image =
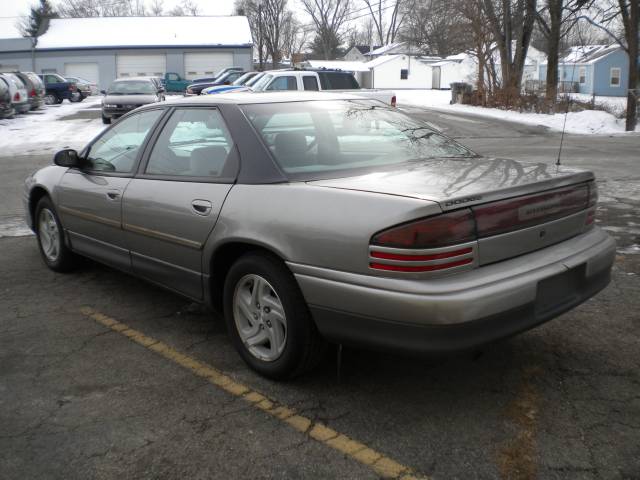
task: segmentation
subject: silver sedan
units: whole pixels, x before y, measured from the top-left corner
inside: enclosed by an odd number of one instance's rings
[[[141,277],[223,312],[233,343],[250,368],[275,379],[295,377],[318,363],[327,341],[403,351],[434,353],[466,349],[527,330],[580,304],[608,284],[615,250],[613,240],[594,225],[597,191],[592,173],[553,165],[483,157],[391,107],[355,96],[302,92],[253,94],[243,93],[182,99],[143,107],[130,113],[97,137],[81,152],[66,150],[56,153],[54,164],[27,178],[24,199],[28,220],[37,235],[44,264],[57,271],[70,271],[82,255]]]

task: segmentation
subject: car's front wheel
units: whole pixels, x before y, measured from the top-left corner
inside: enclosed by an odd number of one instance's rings
[[[52,94],[46,94],[44,97],[45,104],[50,105],[52,105],[56,103],[57,99],[56,95]]]
[[[227,326],[234,345],[246,363],[260,374],[273,379],[285,379],[297,376],[314,367],[321,358],[324,351],[325,343],[317,330],[301,292],[291,273],[280,260],[269,255],[258,253],[249,253],[240,258],[231,268],[226,278],[224,290],[224,309]]]
[[[49,197],[43,197],[39,202],[36,208],[34,222],[40,253],[45,263],[50,269],[60,272],[66,272],[72,270],[77,264],[77,256],[65,245],[63,229],[53,205]]]

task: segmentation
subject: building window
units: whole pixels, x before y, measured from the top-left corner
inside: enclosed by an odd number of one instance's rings
[[[611,68],[610,71],[610,86],[613,87],[620,87],[621,68]]]
[[[408,79],[408,69],[401,69],[400,74],[400,78],[401,80],[405,80]]]
[[[579,83],[582,85],[586,84],[586,67],[580,67],[579,72]]]

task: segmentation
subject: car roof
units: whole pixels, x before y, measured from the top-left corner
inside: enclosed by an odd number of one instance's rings
[[[192,97],[180,97],[167,99],[164,103],[172,105],[181,104],[195,104],[199,105],[214,104],[260,104],[328,100],[367,100],[367,98],[352,94],[310,91],[282,91],[278,92],[250,92],[226,93],[223,95],[211,95]]]
[[[152,81],[150,77],[144,76],[139,76],[135,77],[123,77],[117,78],[113,81],[115,82],[128,81],[132,80],[137,81],[147,80],[145,81]]]

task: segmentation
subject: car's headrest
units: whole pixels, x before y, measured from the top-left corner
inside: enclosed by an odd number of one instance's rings
[[[196,176],[215,176],[219,175],[223,168],[228,156],[227,150],[221,146],[208,146],[195,149],[191,152],[190,165],[190,174]]]

